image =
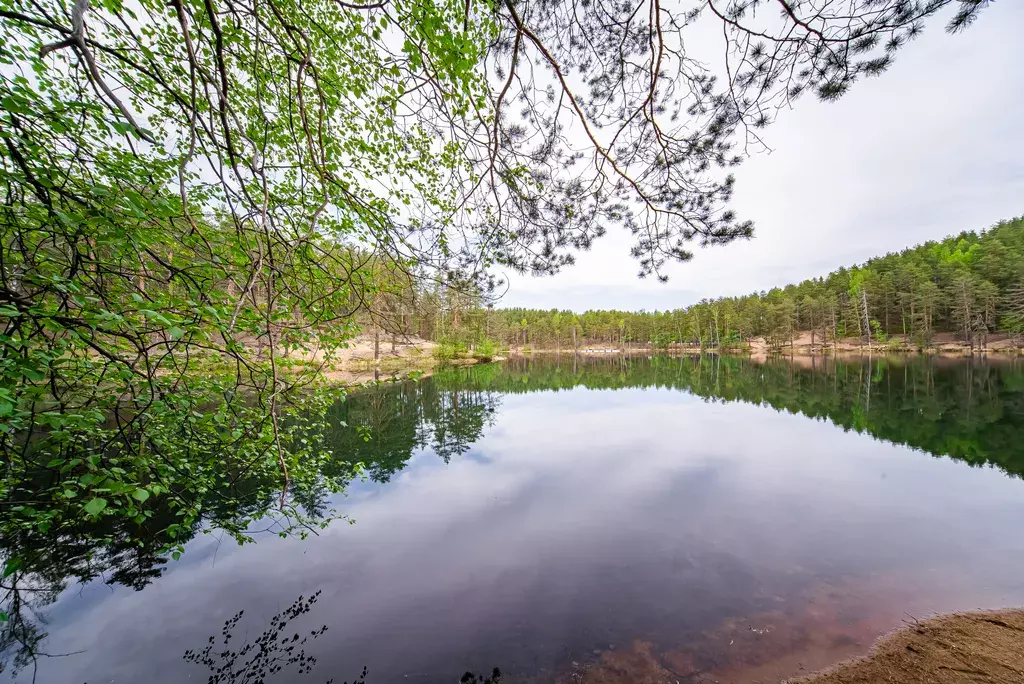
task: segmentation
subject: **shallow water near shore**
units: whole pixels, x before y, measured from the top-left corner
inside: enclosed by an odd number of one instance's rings
[[[574,358],[564,355],[437,371],[428,379],[371,389],[335,406],[325,442],[340,462],[362,462],[365,475],[329,501],[310,500],[308,507],[333,505],[354,523],[337,522],[304,540],[278,538],[272,529],[242,547],[216,533],[194,537],[179,561],[125,552],[117,573],[80,581],[56,564],[50,576],[24,579],[41,638],[17,676],[12,674],[18,643],[10,644],[2,680],[52,682],[203,682],[247,643],[282,644],[272,682],[352,681],[366,666],[368,682],[455,682],[464,671],[487,673],[497,666],[510,681],[675,681],[766,682],[811,671],[867,650],[877,636],[908,621],[945,611],[1024,605],[1024,480],[1024,365],[921,358],[818,360],[813,364],[717,357]],[[243,682],[240,666],[258,647],[233,660],[234,681]],[[287,662],[301,652],[316,663]],[[301,610],[287,611],[302,596]]]

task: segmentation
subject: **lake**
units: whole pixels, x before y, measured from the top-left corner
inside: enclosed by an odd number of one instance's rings
[[[866,650],[880,633],[940,611],[1024,605],[1024,367],[1020,363],[922,358],[752,360],[704,355],[699,357],[538,358],[439,371],[431,378],[367,390],[335,405],[324,443],[340,464],[364,464],[342,495],[298,494],[309,511],[333,506],[348,518],[302,538],[279,538],[271,520],[253,544],[239,546],[218,531],[194,536],[177,562],[148,551],[144,539],[132,539],[103,554],[68,539],[50,550],[50,566],[5,580],[4,680],[78,684],[205,682],[220,668],[222,682],[351,682],[367,667],[366,682],[455,683],[465,670],[485,674],[499,667],[507,682],[757,682],[805,673]],[[262,651],[253,669],[242,665]]]

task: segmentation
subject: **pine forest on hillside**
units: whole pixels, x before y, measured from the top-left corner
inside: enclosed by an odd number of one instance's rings
[[[984,346],[990,333],[1006,332],[1016,340],[1024,333],[1024,217],[1003,221],[983,232],[966,232],[870,260],[862,265],[838,269],[825,276],[740,297],[723,297],[668,311],[589,310],[578,314],[570,311],[487,307],[481,298],[467,295],[465,288],[447,287],[424,292],[394,290],[369,305],[369,325],[393,336],[413,334],[437,341],[469,346],[489,340],[510,348],[577,349],[595,345],[647,347],[690,345],[705,347],[740,347],[753,338],[762,337],[775,349],[789,344],[799,331],[809,332],[819,345],[845,338],[860,338],[864,343],[883,344],[895,337],[920,348],[930,345],[937,333],[952,333],[970,347]]]

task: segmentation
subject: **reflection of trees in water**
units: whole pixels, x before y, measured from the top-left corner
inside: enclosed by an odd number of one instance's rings
[[[108,584],[119,584],[139,590],[161,574],[168,558],[159,552],[166,547],[167,540],[147,533],[147,529],[161,529],[175,518],[173,511],[166,507],[155,510],[148,527],[123,518],[107,517],[91,523],[80,521],[75,528],[63,528],[59,535],[29,527],[0,539],[0,566],[4,566],[4,576],[0,583],[0,610],[3,614],[0,624],[0,672],[9,666],[15,672],[29,666],[36,667],[39,659],[68,655],[47,653],[42,643],[46,636],[44,611],[70,584],[101,580]]]
[[[290,682],[297,675],[311,674],[316,664],[316,658],[306,653],[305,646],[329,631],[326,624],[312,630],[288,625],[311,611],[322,593],[318,591],[310,597],[300,596],[287,608],[271,618],[265,630],[254,639],[233,647],[232,640],[245,612],[240,611],[225,622],[219,634],[210,636],[203,650],[188,649],[182,657],[185,661],[206,667],[211,672],[206,684],[262,684],[280,673]],[[466,671],[460,679],[460,684],[499,684],[501,677],[500,669],[495,668],[489,677]],[[365,667],[352,684],[366,684],[368,671]],[[327,684],[335,682],[333,677]]]
[[[514,359],[491,367],[452,369],[438,372],[433,379],[438,388],[455,387],[511,393],[566,390],[571,388],[616,389],[635,387],[660,387],[684,390],[713,402],[743,401],[826,420],[844,429],[867,433],[879,439],[910,446],[938,456],[946,456],[975,465],[993,465],[1012,475],[1024,476],[1024,396],[1024,368],[1020,364],[940,359],[930,357],[855,359],[807,358],[794,360],[778,359],[762,363],[743,358],[708,355],[673,357],[602,357]]]
[[[253,533],[246,522],[264,517],[264,511],[276,511],[280,496],[278,474],[262,469],[244,469],[224,458],[224,467],[218,473],[198,472],[188,486],[147,498],[139,516],[107,515],[89,520],[66,520],[52,527],[47,525],[45,516],[29,517],[33,524],[18,524],[23,518],[8,512],[35,505],[45,514],[51,501],[33,499],[33,486],[23,484],[7,492],[8,497],[0,506],[0,566],[4,574],[0,584],[0,671],[9,666],[16,671],[31,664],[34,672],[40,658],[65,654],[47,654],[41,645],[45,637],[45,608],[72,584],[96,581],[140,590],[162,574],[169,556],[178,557],[175,548],[188,542],[201,530],[218,530],[241,539]],[[289,493],[299,501],[315,501],[308,479],[294,478]],[[288,524],[291,507],[267,523],[272,528]],[[45,480],[54,474],[44,470],[34,475],[45,492]],[[301,523],[303,531],[315,517],[314,513]],[[200,501],[188,495],[206,489]],[[202,517],[191,517],[187,512],[201,510]]]
[[[184,544],[204,529],[243,534],[249,532],[238,521],[250,520],[256,511],[272,510],[277,498],[277,480],[259,481],[234,473],[223,474],[231,486],[212,491],[203,505],[204,517],[190,525],[174,527],[179,509],[156,497],[149,501],[150,516],[140,522],[117,516],[106,516],[94,521],[82,521],[53,532],[31,526],[0,538],[0,567],[5,575],[0,582],[0,671],[35,666],[39,659],[64,654],[47,654],[41,644],[46,637],[44,609],[72,584],[99,580],[140,590],[162,574],[168,560],[167,548],[177,542]],[[387,385],[351,395],[331,408],[328,430],[319,437],[327,457],[316,477],[292,479],[288,497],[303,508],[310,520],[325,520],[331,514],[329,500],[332,491],[354,478],[357,463],[370,478],[383,483],[404,467],[417,449],[430,449],[445,460],[468,451],[491,420],[499,400],[493,391],[440,390],[429,382]],[[278,522],[271,519],[265,526],[273,532]],[[176,530],[173,539],[166,534],[167,529]]]
[[[90,521],[83,520],[52,530],[35,527],[22,527],[0,538],[0,566],[4,567],[0,590],[0,672],[7,665],[16,671],[29,665],[36,666],[39,658],[54,657],[65,654],[47,654],[40,644],[46,636],[43,610],[73,583],[82,584],[98,580],[110,585],[122,585],[139,591],[162,574],[168,560],[167,548],[190,541],[201,529],[216,529],[239,534],[245,533],[238,521],[252,518],[253,511],[268,509],[277,498],[272,482],[258,482],[238,477],[226,491],[210,493],[203,505],[206,514],[189,525],[181,525],[178,502],[172,498],[151,500],[147,516],[141,521],[113,515]],[[289,489],[297,499],[304,501],[311,497],[301,481]]]
[[[211,672],[207,684],[261,684],[278,673],[287,670],[291,676],[309,674],[316,663],[316,659],[305,652],[305,644],[323,635],[329,629],[325,624],[317,629],[301,633],[292,629],[286,630],[291,622],[310,611],[320,596],[320,591],[307,598],[300,596],[287,608],[271,618],[269,625],[260,635],[233,648],[231,643],[235,629],[243,616],[243,610],[224,622],[219,638],[210,635],[206,647],[201,650],[187,650],[182,657],[188,662],[204,666]],[[361,678],[354,684],[361,684]]]
[[[328,414],[329,427],[324,436],[324,444],[341,463],[354,464],[361,463],[368,476],[379,482],[387,482],[392,475],[404,468],[413,453],[421,449],[428,449],[447,462],[453,457],[466,453],[491,423],[500,401],[500,394],[492,390],[467,389],[456,387],[441,388],[430,380],[422,382],[386,385],[350,397],[334,406]]]

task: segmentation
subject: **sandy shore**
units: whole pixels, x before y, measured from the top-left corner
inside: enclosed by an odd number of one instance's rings
[[[751,356],[756,359],[768,358],[774,355],[798,357],[903,354],[923,353],[946,357],[958,357],[974,355],[1011,356],[1024,352],[1014,339],[1003,333],[995,333],[988,336],[984,347],[972,347],[949,332],[935,335],[929,347],[920,350],[912,340],[895,334],[884,343],[873,342],[870,346],[861,338],[845,338],[833,343],[822,344],[820,335],[812,337],[811,332],[802,332],[793,337],[792,344],[787,343],[773,350],[764,338],[755,338],[745,341],[746,347],[730,350],[726,353]],[[644,346],[589,345],[575,351],[582,356],[605,356],[619,354],[684,353],[700,353],[700,348],[695,345],[671,345],[667,348],[656,348]],[[535,353],[572,355],[574,349],[534,348],[527,354],[514,347],[511,354],[519,356]],[[718,350],[713,347],[704,347],[704,352],[713,353]]]
[[[880,639],[867,656],[842,663],[825,671],[805,677],[788,680],[788,684],[962,684],[966,682],[983,682],[989,684],[1019,684],[1024,681],[1024,609],[956,614],[937,617],[911,625]]]
[[[701,656],[686,650],[662,651],[649,642],[637,641],[631,647],[605,650],[596,661],[588,664],[573,662],[571,672],[553,679],[558,684],[972,684],[1024,684],[1024,609],[955,613],[911,623],[876,640],[867,655],[854,637],[840,643],[835,640],[835,625],[826,619],[795,640],[781,624],[779,630],[727,624],[709,635],[711,642],[724,635],[728,638],[729,665],[704,670],[700,665]],[[552,679],[537,678],[528,680],[531,684]],[[844,657],[838,664],[826,665]]]

